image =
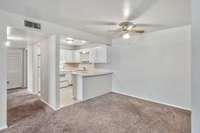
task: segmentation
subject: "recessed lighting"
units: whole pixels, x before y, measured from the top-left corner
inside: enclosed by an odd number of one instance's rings
[[[123,33],[123,39],[129,39],[130,38],[130,34],[129,33],[125,33],[124,35]]]
[[[7,40],[18,41],[24,41],[25,39],[26,38],[14,36],[7,36]]]
[[[73,42],[73,40],[67,40],[68,45],[69,44],[72,44]]]
[[[69,37],[67,37],[66,40],[73,40],[73,38]]]
[[[83,49],[82,53],[85,54],[88,52],[84,50]]]
[[[6,41],[5,44],[6,47],[10,47],[10,42],[8,41]]]

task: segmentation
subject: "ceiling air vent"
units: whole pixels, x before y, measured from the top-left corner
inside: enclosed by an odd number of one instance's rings
[[[37,29],[41,29],[41,24],[39,23],[29,21],[25,20],[24,22],[24,26],[27,27]]]

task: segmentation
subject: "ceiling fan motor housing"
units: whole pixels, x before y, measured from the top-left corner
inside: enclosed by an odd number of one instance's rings
[[[135,25],[137,24],[130,22],[126,21],[128,22],[121,22],[119,25],[123,31],[127,32],[128,31],[137,26]]]

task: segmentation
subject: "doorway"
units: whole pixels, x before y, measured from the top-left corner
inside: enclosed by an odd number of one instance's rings
[[[19,123],[20,121],[33,116],[37,112],[44,110],[45,105],[41,102],[40,97],[41,86],[41,82],[40,59],[41,54],[40,51],[40,41],[41,41],[47,38],[47,35],[40,32],[26,29],[20,29],[8,26],[7,29],[7,44],[6,42],[7,50],[7,85],[8,83],[7,91],[7,119],[8,127]]]

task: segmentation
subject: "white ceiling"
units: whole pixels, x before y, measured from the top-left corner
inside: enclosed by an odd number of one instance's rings
[[[48,36],[42,33],[34,31],[29,30],[19,29],[11,27],[7,27],[7,40],[10,42],[11,46],[11,47],[22,48],[23,48],[27,46],[27,44],[33,44],[38,42],[48,37]]]
[[[130,14],[134,16],[134,22],[139,23],[144,23],[165,25],[161,28],[166,28],[185,25],[191,23],[191,0],[0,0],[0,9],[24,15],[24,16],[31,17],[48,21],[78,29],[98,35],[109,37],[112,35],[108,30],[116,29],[116,26],[98,26],[89,24],[95,21],[109,21],[120,22],[126,20],[126,16]],[[145,30],[159,30],[159,28],[149,28],[145,28]]]
[[[78,39],[65,36],[60,36],[60,41],[61,45],[65,45],[74,46],[80,46],[84,45],[88,43],[88,42],[89,41],[83,40]],[[72,43],[70,44],[66,41],[71,40],[72,40]]]

